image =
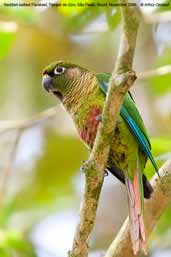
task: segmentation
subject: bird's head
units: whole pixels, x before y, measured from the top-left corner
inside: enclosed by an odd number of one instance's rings
[[[44,88],[49,92],[51,92],[55,95],[61,100],[66,96],[69,92],[74,91],[74,93],[79,93],[80,83],[81,82],[87,77],[86,74],[90,74],[90,72],[86,69],[74,64],[62,61],[58,61],[49,65],[44,69],[43,74],[43,79],[42,83]]]

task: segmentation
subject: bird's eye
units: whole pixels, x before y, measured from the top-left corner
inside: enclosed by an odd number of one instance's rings
[[[56,75],[64,73],[65,69],[64,67],[59,66],[54,69],[54,74]]]

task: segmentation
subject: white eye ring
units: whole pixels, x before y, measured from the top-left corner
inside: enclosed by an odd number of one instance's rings
[[[54,70],[54,74],[57,75],[64,73],[65,69],[65,67],[59,66],[57,66]]]

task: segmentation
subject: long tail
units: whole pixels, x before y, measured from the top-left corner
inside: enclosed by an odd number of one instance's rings
[[[126,180],[126,185],[128,193],[128,205],[129,209],[130,225],[130,230],[132,243],[134,255],[137,255],[140,249],[145,253],[143,254],[147,254],[147,244],[146,239],[144,222],[143,215],[143,201],[144,196],[142,197],[143,192],[142,181],[142,176],[143,175],[138,172],[138,168],[137,166],[134,175],[133,180],[132,180],[127,177]]]

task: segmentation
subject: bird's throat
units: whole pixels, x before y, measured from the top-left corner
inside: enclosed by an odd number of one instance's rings
[[[62,93],[58,91],[54,91],[53,94],[61,101],[63,101],[63,94]]]

